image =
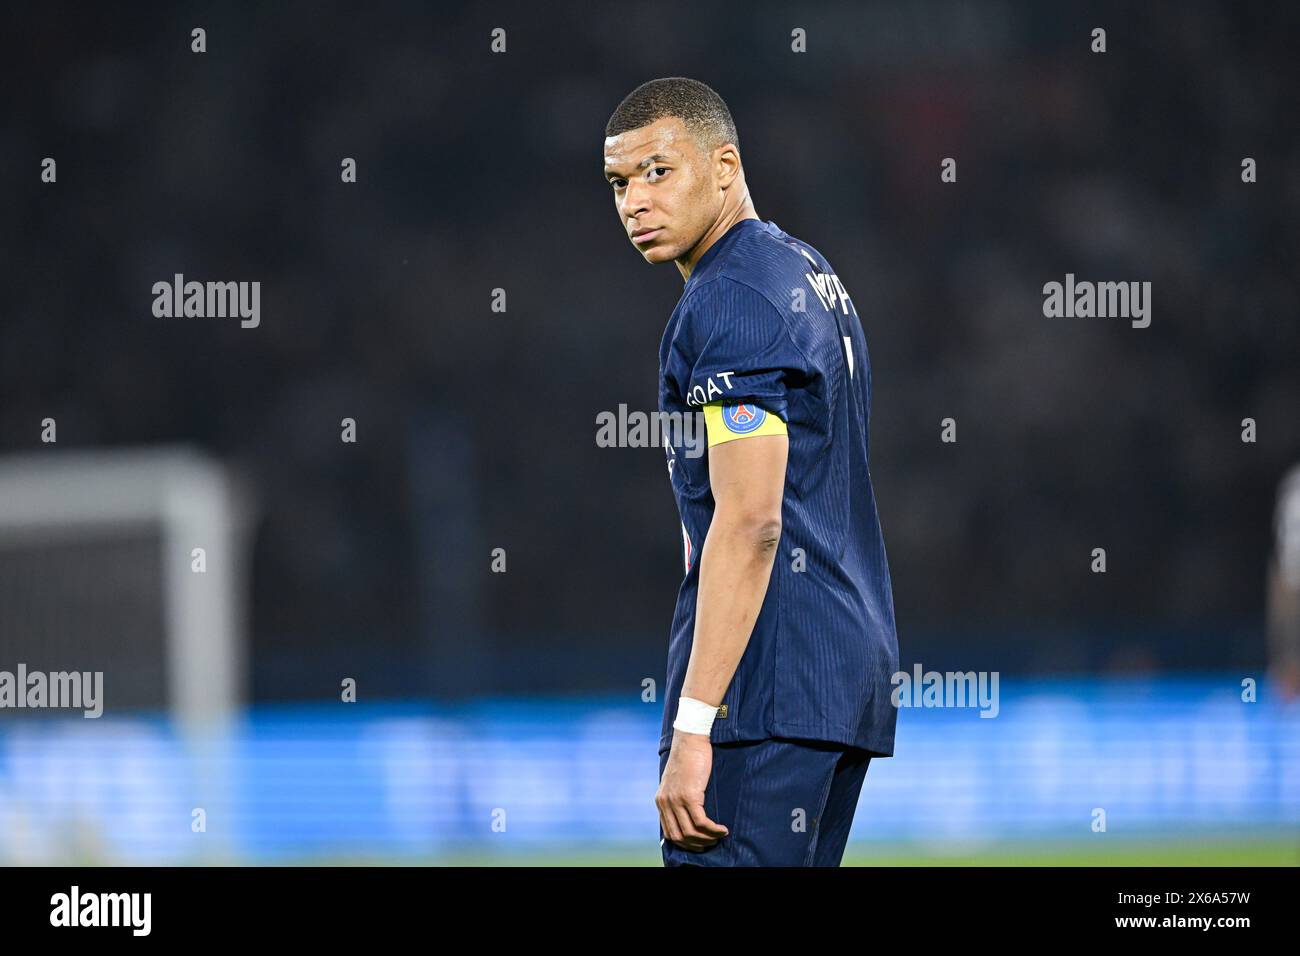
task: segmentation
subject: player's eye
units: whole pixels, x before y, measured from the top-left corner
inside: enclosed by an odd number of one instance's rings
[[[625,181],[621,179],[615,178],[610,181],[611,186],[616,190],[620,189],[624,184],[625,186]]]
[[[668,168],[660,166],[661,167],[655,167],[649,171],[653,173],[662,171],[665,175],[669,172]],[[663,179],[663,176],[660,176],[659,179]],[[658,181],[656,180],[650,180],[653,181]]]

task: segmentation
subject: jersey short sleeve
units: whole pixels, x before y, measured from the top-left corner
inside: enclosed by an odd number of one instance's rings
[[[704,411],[709,444],[757,435],[785,433],[789,417],[790,391],[807,377],[807,362],[794,343],[776,306],[755,288],[726,277],[715,278],[694,291],[685,302],[668,369],[688,407]]]

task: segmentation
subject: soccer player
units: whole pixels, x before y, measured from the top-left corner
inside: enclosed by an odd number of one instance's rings
[[[757,216],[746,183],[733,119],[723,100],[702,82],[676,76],[643,83],[622,101],[605,126],[604,165],[622,228],[646,262],[675,262],[686,284],[665,330],[660,350],[660,413],[703,413],[708,456],[688,456],[683,445],[666,440],[669,476],[681,519],[685,569],[671,629],[657,803],[664,865],[839,866],[870,758],[892,755],[897,714],[890,697],[898,660],[891,585],[868,467],[870,369],[863,330],[845,287],[820,252]]]

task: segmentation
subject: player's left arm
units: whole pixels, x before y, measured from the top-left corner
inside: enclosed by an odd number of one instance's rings
[[[700,554],[695,631],[681,696],[717,706],[723,699],[750,639],[767,590],[781,534],[788,441],[785,423],[774,415],[767,415],[761,427],[742,436],[729,434],[722,424],[720,407],[705,406],[705,416],[709,437],[709,477],[716,508]],[[726,827],[710,819],[704,809],[704,796],[712,765],[712,746],[709,735],[674,729],[670,754],[656,796],[661,826],[668,840],[688,850],[705,850],[728,832]]]
[[[789,388],[809,378],[813,372],[790,335],[781,311],[762,291],[726,276],[707,281],[686,300],[664,373],[691,405],[703,408],[708,440],[708,482],[714,501],[713,514],[699,556],[693,643],[680,695],[670,751],[656,796],[662,828],[668,840],[691,851],[706,849],[727,833],[726,827],[709,819],[703,808],[712,765],[711,734],[702,730],[710,709],[720,706],[748,645],[767,592],[782,531],[782,510],[788,452]],[[684,721],[681,704],[688,699],[694,701]],[[697,731],[677,729],[679,721]]]
[[[710,703],[722,701],[747,646],[767,590],[782,529],[782,508],[789,440],[781,420],[771,415],[768,421],[781,425],[779,432],[718,441],[715,436],[718,425],[710,421],[709,480],[715,502],[714,514],[701,551],[694,637],[681,695]]]

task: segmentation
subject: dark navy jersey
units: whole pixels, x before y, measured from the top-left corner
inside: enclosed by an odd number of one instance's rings
[[[780,541],[765,597],[750,639],[711,728],[713,743],[784,737],[831,741],[887,756],[893,753],[897,712],[890,700],[898,657],[890,576],[868,466],[871,377],[865,338],[853,303],[829,264],[816,250],[767,221],[748,219],[736,223],[698,260],[664,332],[660,353],[660,409],[666,422],[704,409],[710,443],[785,431],[789,444]],[[670,479],[681,519],[685,570],[671,630],[660,752],[668,748],[694,634],[700,553],[714,513],[706,454],[688,454],[680,428],[665,433]]]

